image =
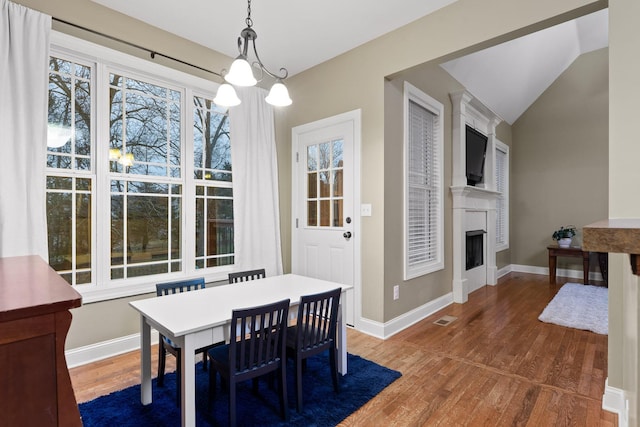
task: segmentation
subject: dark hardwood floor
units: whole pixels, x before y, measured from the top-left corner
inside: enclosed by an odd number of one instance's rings
[[[422,426],[617,426],[617,416],[601,409],[605,380],[607,376],[607,336],[543,323],[537,317],[566,280],[558,277],[558,284],[549,286],[547,276],[518,273],[511,273],[500,280],[498,286],[486,286],[471,294],[467,304],[454,304],[384,341],[352,330],[348,330],[348,351],[401,372],[403,376],[341,423],[345,426]],[[139,352],[130,353],[72,369],[71,376],[78,402],[83,402],[139,382]],[[458,318],[446,327],[432,323],[445,315],[454,316]],[[173,358],[168,358],[169,370],[174,369]]]

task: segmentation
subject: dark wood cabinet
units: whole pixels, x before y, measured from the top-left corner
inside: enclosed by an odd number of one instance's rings
[[[0,411],[3,426],[82,426],[78,408],[67,367],[64,351],[65,340],[71,323],[70,309],[81,305],[81,296],[38,256],[0,258]]]

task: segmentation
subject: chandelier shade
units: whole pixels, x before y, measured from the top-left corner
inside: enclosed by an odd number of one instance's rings
[[[257,84],[257,81],[254,76],[250,65],[245,56],[240,55],[233,62],[228,73],[223,78],[229,83],[238,86],[253,86]]]
[[[241,102],[237,96],[234,89],[231,85],[244,87],[253,86],[263,79],[264,73],[276,80],[269,93],[265,99],[267,103],[276,106],[287,106],[293,104],[287,89],[283,82],[288,76],[288,70],[285,68],[280,68],[279,75],[268,70],[262,62],[258,54],[255,42],[257,35],[253,28],[253,22],[251,16],[251,0],[248,0],[248,4],[247,11],[248,15],[245,21],[247,27],[243,29],[237,40],[239,55],[232,64],[228,72],[226,70],[222,70],[221,74],[226,82],[219,87],[214,102],[218,105],[227,107],[237,105]],[[256,61],[252,62],[248,61],[249,45],[251,45]],[[253,72],[253,68],[260,72],[259,78],[257,80]]]
[[[287,106],[292,104],[292,101],[289,95],[288,90],[284,84],[278,79],[271,89],[268,95],[265,99],[267,103],[276,106]]]
[[[218,89],[216,96],[213,100],[215,104],[220,106],[229,107],[238,105],[242,102],[238,97],[233,87],[228,83],[223,83]]]

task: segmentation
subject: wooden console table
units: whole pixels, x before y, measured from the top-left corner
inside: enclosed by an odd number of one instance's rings
[[[81,306],[81,296],[38,256],[24,256],[20,257],[0,258],[0,413],[2,417],[0,424],[8,426],[82,426],[79,412],[67,367],[64,351],[65,342],[72,316],[68,309]]]
[[[549,260],[549,280],[550,284],[556,284],[556,272],[557,256],[575,257],[579,257],[583,259],[583,283],[587,284],[589,279],[590,262],[589,257],[589,251],[583,251],[581,247],[573,247],[563,248],[556,245],[551,245],[547,247]]]

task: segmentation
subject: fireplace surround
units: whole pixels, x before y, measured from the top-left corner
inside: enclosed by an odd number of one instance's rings
[[[450,94],[453,106],[453,124],[452,139],[453,171],[451,191],[453,198],[453,302],[462,303],[468,301],[468,294],[485,285],[495,285],[497,281],[496,252],[496,202],[500,193],[496,191],[495,174],[495,149],[496,145],[495,128],[502,120],[466,90]],[[483,181],[474,186],[467,185],[466,170],[466,146],[465,135],[467,124],[488,137],[484,176]],[[483,264],[467,269],[467,232],[476,232],[482,230],[480,235],[482,239]]]

